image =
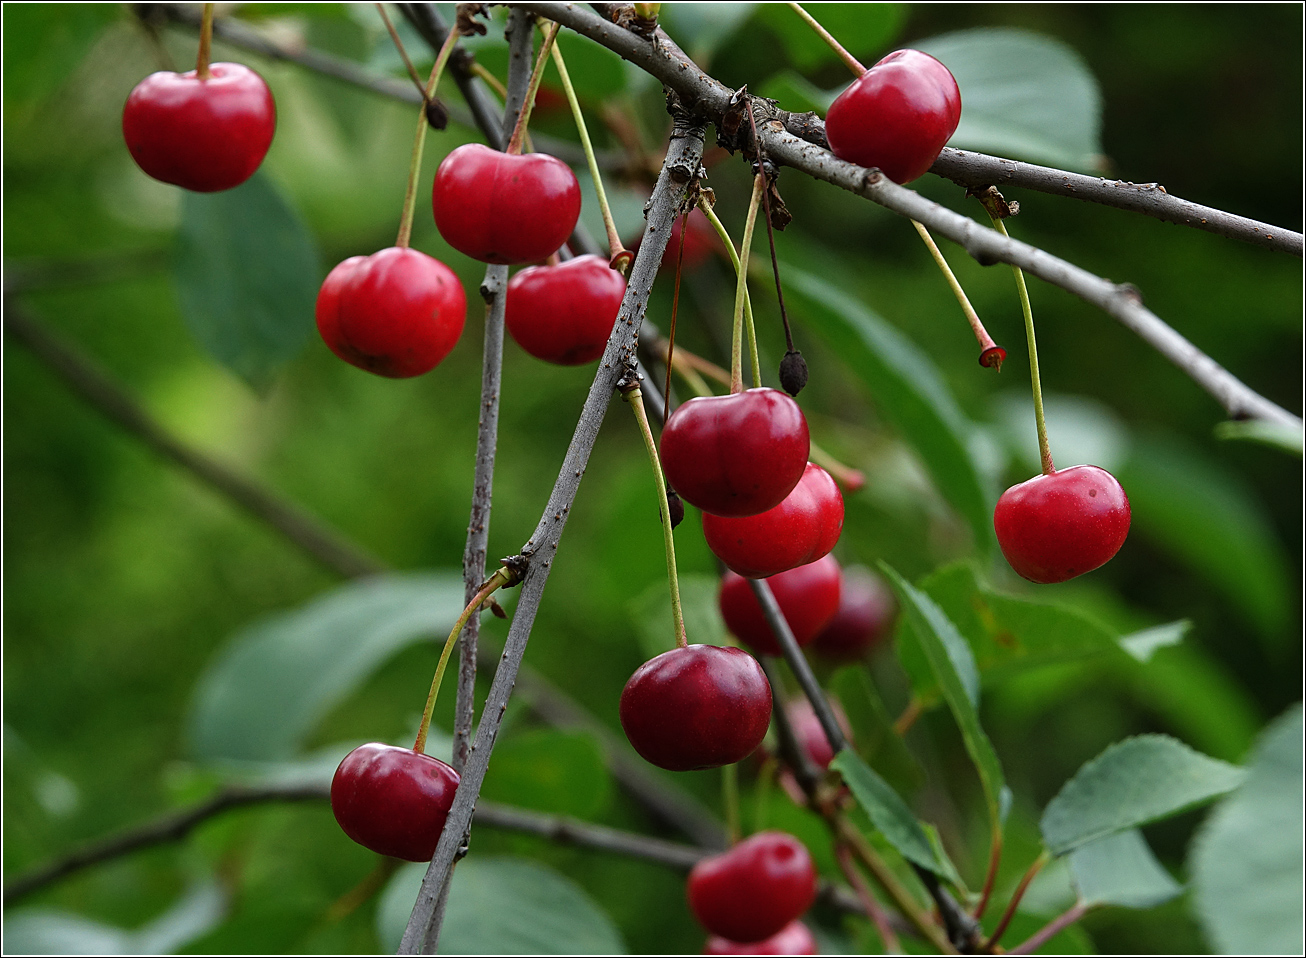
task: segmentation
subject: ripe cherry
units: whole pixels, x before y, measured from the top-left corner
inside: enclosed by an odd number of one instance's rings
[[[1108,471],[1092,465],[1080,465],[1035,477],[1006,490],[999,499],[994,514],[995,533],[1003,553],[1014,570],[1023,577],[1038,584],[1061,582],[1100,567],[1115,555],[1125,541],[1131,520],[1128,498],[1117,480]]]
[[[841,589],[840,567],[833,556],[827,555],[818,561],[766,578],[799,646],[809,644],[833,616],[838,606]],[[759,654],[780,655],[780,649],[748,580],[728,571],[722,581],[718,597],[720,610],[730,632]]]
[[[761,743],[769,725],[772,703],[770,686],[760,665],[746,652],[738,648],[692,645],[663,653],[639,667],[623,689],[619,710],[621,723],[632,746],[647,761],[662,768],[677,771],[718,767],[744,759]]]
[[[895,183],[906,183],[926,173],[958,126],[961,114],[961,99],[957,83],[947,67],[929,55],[915,50],[899,50],[883,58],[851,85],[832,103],[826,118],[826,132],[832,152],[841,159],[867,167],[877,167]]]
[[[764,578],[816,561],[829,553],[839,539],[844,519],[843,497],[833,478],[820,466],[809,463],[800,481],[780,504],[765,512],[745,517],[725,517],[705,513],[702,518],[705,538],[712,551],[734,572],[748,578]]]
[[[709,955],[815,955],[819,953],[817,941],[809,928],[800,921],[794,921],[770,937],[760,942],[750,943],[735,942],[716,935],[710,936],[704,947],[703,953]]]
[[[801,410],[791,398],[772,388],[756,388],[730,395],[693,398],[682,404],[668,420],[660,442],[661,460],[670,484],[684,499],[706,512],[721,516],[752,516],[779,505],[804,476],[810,445],[808,428]]]
[[[844,568],[839,606],[832,620],[814,639],[812,648],[831,658],[847,660],[859,658],[889,636],[896,616],[897,604],[892,590],[879,575],[860,565]]]
[[[367,257],[354,256],[333,268],[320,289],[316,305],[316,322],[322,338],[336,355],[361,369],[392,378],[407,378],[428,372],[447,356],[457,342],[464,327],[466,310],[465,293],[456,275],[448,267],[429,256],[411,248],[390,247]]]
[[[233,188],[248,179],[261,164],[273,139],[276,123],[275,104],[266,83],[256,72],[241,64],[212,62],[208,79],[199,79],[195,70],[182,74],[164,71],[149,75],[134,88],[124,106],[122,119],[124,139],[134,160],[145,173],[158,180],[198,192],[213,192]]]
[[[808,699],[804,697],[791,700],[786,706],[786,715],[800,745],[819,769],[827,769],[834,756],[834,752],[813,707]],[[851,727],[846,714],[838,700],[831,698],[829,702],[836,721],[848,741],[852,739]]]
[[[433,183],[433,211],[438,230],[451,247],[485,263],[518,264],[543,260],[557,251],[573,232],[581,209],[581,196],[578,181],[569,166],[554,157],[537,153],[514,155],[497,151],[481,144],[465,144],[450,152],[440,164]]]
[[[583,255],[556,266],[529,267],[516,274],[508,284],[505,323],[514,340],[529,354],[543,360],[562,365],[581,365],[598,359],[603,353],[625,293],[626,282],[619,272],[610,268],[607,260],[595,255]]]
[[[753,835],[722,854],[701,860],[692,870],[687,881],[687,895],[690,907],[701,924],[710,932],[734,942],[747,943],[767,939],[801,916],[813,902],[817,888],[817,876],[810,854],[802,843],[792,835],[776,831],[764,831]]]
[[[357,748],[346,756],[334,775],[330,792],[332,809],[340,826],[351,839],[377,853],[411,861],[429,861],[433,855],[459,783],[459,776],[449,765],[428,755],[409,749],[372,742]]]

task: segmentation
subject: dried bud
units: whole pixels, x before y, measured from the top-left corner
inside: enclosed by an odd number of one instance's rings
[[[979,361],[980,365],[988,368],[992,368],[1000,372],[1001,366],[1006,357],[1006,352],[1004,348],[995,345],[985,349],[980,353]]]
[[[668,488],[667,496],[668,512],[671,522],[672,529],[674,529],[683,521],[685,510],[683,502],[679,495],[674,489]]]
[[[779,366],[779,377],[781,385],[789,395],[796,396],[808,382],[809,374],[808,367],[800,351],[791,350],[786,353]]]
[[[442,131],[446,129],[449,117],[447,110],[440,100],[433,98],[425,103],[425,114],[429,125],[436,131]]]

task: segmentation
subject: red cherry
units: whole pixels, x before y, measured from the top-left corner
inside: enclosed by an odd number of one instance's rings
[[[826,118],[826,132],[832,152],[841,159],[867,167],[878,167],[889,179],[901,184],[916,179],[928,170],[958,126],[961,113],[960,93],[954,77],[940,61],[917,50],[900,50],[886,56],[863,74],[832,103]]]
[[[705,945],[703,953],[709,955],[817,955],[819,952],[816,940],[809,928],[801,921],[793,921],[774,935],[762,941],[753,943],[738,943],[716,935],[710,936]]]
[[[531,356],[560,365],[581,365],[598,359],[603,353],[625,293],[626,282],[619,272],[610,268],[606,260],[596,255],[583,255],[556,266],[529,267],[516,274],[508,284],[505,323],[514,340]]]
[[[812,648],[831,658],[848,660],[858,658],[890,635],[897,610],[897,604],[892,590],[882,578],[865,567],[855,566],[844,569],[839,606],[832,620],[814,639]]]
[[[1078,465],[1046,475],[1040,475],[1007,489],[999,499],[994,514],[995,530],[1000,548],[1015,572],[1035,583],[1061,582],[1096,569],[1112,558],[1124,543],[1131,522],[1128,498],[1117,480],[1108,471],[1092,465]]]
[[[819,769],[827,769],[834,756],[829,741],[810,701],[802,697],[791,700],[786,707],[786,714],[799,743]],[[847,739],[852,740],[851,725],[838,699],[830,698],[829,703],[837,723]]]
[[[805,846],[791,834],[775,831],[764,831],[751,836],[724,853],[702,860],[692,870],[687,881],[687,895],[690,907],[701,924],[712,933],[738,943],[758,942],[774,935],[805,912],[814,900],[817,888],[816,870]]]
[[[838,541],[843,526],[844,502],[837,484],[823,468],[809,462],[800,481],[781,504],[760,514],[743,517],[724,517],[705,513],[702,518],[704,534],[710,548],[733,572],[748,578],[765,578],[816,561],[829,553]]]
[[[810,444],[807,424],[800,408],[791,398],[772,388],[756,388],[732,395],[693,398],[682,404],[670,417],[662,434],[660,448],[662,463],[671,486],[687,501],[706,512],[722,516],[752,516],[779,505],[798,483],[806,468]]]
[[[662,768],[675,771],[711,768],[733,763],[747,757],[760,744],[768,728],[772,703],[770,686],[760,665],[746,652],[738,648],[692,645],[663,653],[639,667],[623,689],[619,710],[622,726],[633,747],[647,761]]]
[[[818,561],[766,578],[799,646],[808,644],[830,620],[838,607],[841,589],[840,567],[833,556],[827,555]],[[719,593],[719,606],[728,629],[758,654],[780,655],[780,649],[748,581],[732,572],[727,572],[722,581]]]
[[[276,107],[266,83],[256,72],[241,64],[211,63],[211,77],[201,80],[193,70],[187,73],[157,72],[145,78],[133,89],[124,106],[122,121],[124,138],[130,154],[143,171],[155,179],[198,192],[211,192],[229,189],[246,181],[258,168],[271,145],[276,125]]]
[[[340,263],[331,271],[320,289],[316,306],[316,320],[321,337],[336,355],[361,369],[392,378],[407,378],[428,372],[447,356],[459,339],[465,322],[466,302],[461,282],[448,267],[428,255],[409,248],[390,247],[367,257],[355,256]]]
[[[404,748],[377,743],[357,747],[346,756],[334,775],[330,793],[332,809],[340,826],[351,839],[377,853],[411,861],[429,861],[433,855],[459,783],[459,776],[449,765],[428,755]]]
[[[540,153],[509,155],[480,144],[465,144],[450,152],[440,164],[433,183],[433,211],[438,230],[451,247],[485,263],[518,264],[543,260],[557,251],[572,234],[582,206],[579,184],[572,170],[559,159]]]

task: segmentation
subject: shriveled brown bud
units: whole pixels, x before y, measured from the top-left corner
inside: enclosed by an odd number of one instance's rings
[[[781,385],[789,395],[796,396],[808,382],[809,374],[808,367],[799,350],[789,350],[779,364],[779,377]]]
[[[667,496],[668,510],[672,529],[675,529],[683,520],[685,513],[684,503],[678,493],[673,489],[668,488]]]

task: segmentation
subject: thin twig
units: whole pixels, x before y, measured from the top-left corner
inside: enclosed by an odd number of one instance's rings
[[[893,954],[901,953],[901,947],[898,939],[886,914],[875,898],[873,893],[863,877],[857,870],[850,847],[846,844],[836,842],[835,853],[840,867],[853,889],[863,903],[863,907],[875,926],[884,946],[886,953]]]
[[[1052,858],[1051,854],[1045,850],[1035,860],[1020,881],[1013,894],[997,925],[984,943],[983,950],[992,952],[999,942],[1015,915],[1019,905],[1030,884],[1040,871]]]
[[[1006,952],[1006,954],[1013,955],[1031,954],[1066,928],[1082,919],[1090,907],[1083,903],[1077,903],[1061,915],[1055,918],[1024,942]]]

